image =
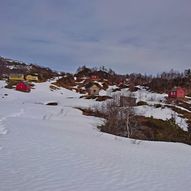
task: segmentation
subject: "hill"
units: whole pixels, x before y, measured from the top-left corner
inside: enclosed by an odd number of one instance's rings
[[[5,57],[0,57],[0,78],[7,78],[10,74],[14,73],[15,74],[25,74],[23,75],[32,74],[38,74],[39,77],[41,81],[46,81],[46,80],[56,76],[59,74],[57,72],[53,71],[49,68],[46,67],[42,67],[38,65],[32,64],[27,64],[23,62],[10,59],[4,58]]]
[[[55,190],[59,191],[68,190],[66,191],[80,190],[105,191],[109,190],[114,191],[118,190],[123,191],[130,190],[130,191],[153,190],[161,191],[168,190],[178,191],[181,190],[189,190],[191,186],[191,182],[189,181],[191,169],[191,147],[187,145],[178,143],[150,142],[124,138],[100,132],[96,127],[103,124],[103,119],[89,116],[85,116],[75,107],[90,107],[99,102],[80,98],[80,94],[68,90],[64,88],[52,91],[50,88],[52,82],[35,83],[35,88],[28,94],[9,89],[3,88],[6,82],[0,81],[0,168],[0,190],[29,190],[38,191],[43,190],[50,191]],[[46,104],[54,101],[58,102],[58,106],[51,106]]]
[[[48,68],[42,67],[35,65],[7,59],[1,57],[1,74],[2,78],[11,73],[20,73],[24,74],[37,73],[41,78],[40,82],[50,79],[59,75],[52,83],[49,88],[55,93],[59,92],[60,88],[65,88],[74,92],[79,93],[81,100],[86,99],[92,99],[95,101],[95,105],[99,105],[101,109],[97,108],[78,107],[84,114],[102,117],[107,121],[104,125],[98,127],[100,131],[120,136],[133,138],[143,140],[180,142],[188,144],[191,144],[191,97],[189,97],[190,77],[190,69],[181,74],[176,72],[164,73],[156,77],[139,74],[131,74],[123,75],[117,74],[113,71],[104,67],[96,68],[90,68],[83,66],[77,69],[76,73],[62,73],[61,75]],[[173,85],[181,85],[185,88],[187,88],[187,96],[183,99],[169,99],[167,93]],[[131,107],[132,112],[132,116],[130,116],[129,124],[130,132],[127,128],[127,112],[121,111],[125,108]],[[99,92],[98,95],[90,94],[89,90],[93,85],[97,86],[95,92]],[[112,103],[116,97],[118,101],[114,105],[106,106],[107,103]],[[35,84],[31,84],[33,89],[35,89]],[[127,105],[121,105],[123,101]],[[2,95],[3,99],[6,96]],[[113,114],[109,112],[114,111]]]

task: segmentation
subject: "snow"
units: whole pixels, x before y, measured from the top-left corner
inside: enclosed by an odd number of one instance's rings
[[[185,103],[191,104],[191,97],[187,96],[185,97],[189,100]]]
[[[143,106],[141,106],[135,107],[135,112],[138,116],[139,115],[147,117],[151,117],[152,116],[153,118],[165,120],[172,118],[172,116],[174,116],[176,124],[180,126],[184,131],[188,131],[188,125],[185,118],[180,117],[177,113],[173,111],[169,108],[157,108],[145,105]]]
[[[147,117],[151,117],[151,116],[157,119],[160,119],[165,120],[169,119],[174,115],[176,122],[176,124],[180,126],[184,131],[188,131],[188,125],[186,121],[187,119],[184,118],[177,113],[172,110],[171,108],[167,108],[166,106],[172,106],[188,112],[190,112],[190,111],[182,107],[170,104],[166,104],[165,102],[167,95],[168,94],[161,94],[148,91],[145,87],[140,86],[136,86],[140,89],[135,92],[130,92],[128,88],[122,89],[121,92],[116,92],[112,94],[118,94],[126,96],[131,96],[136,98],[136,102],[143,101],[147,103],[149,105],[140,106],[136,106],[134,107],[135,111],[136,114],[139,115]],[[157,108],[155,108],[154,104],[159,104],[163,107]]]
[[[107,96],[107,91],[103,90],[100,90],[99,95],[102,96]]]
[[[78,94],[63,88],[56,91],[50,91],[49,87],[50,82],[36,84],[34,89],[29,94],[3,88],[0,88],[0,129],[5,129],[7,133],[0,134],[0,191],[54,191],[98,191],[146,191],[150,190],[161,191],[167,190],[169,191],[190,190],[191,184],[190,180],[191,172],[191,147],[187,145],[176,143],[138,141],[122,138],[107,134],[103,134],[97,130],[97,125],[102,123],[102,119],[88,116],[83,116],[81,112],[73,107],[81,106],[86,107],[94,105],[96,102],[93,100],[80,99]],[[49,106],[43,104],[52,100],[57,101],[59,106]],[[4,82],[0,80],[0,87],[4,86]],[[2,98],[7,92],[8,96]]]
[[[165,100],[165,97],[167,97],[167,94],[162,94],[151,92],[147,90],[143,87],[140,86],[139,88],[141,88],[141,89],[133,93],[136,98],[137,98],[137,102],[139,101],[154,102],[161,102]]]

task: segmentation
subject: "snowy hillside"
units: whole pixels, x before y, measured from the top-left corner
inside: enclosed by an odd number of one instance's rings
[[[122,138],[107,134],[103,134],[97,130],[97,125],[102,123],[102,119],[83,115],[76,107],[86,107],[95,105],[95,101],[91,100],[79,99],[80,95],[74,92],[61,88],[55,91],[49,89],[50,82],[36,84],[34,89],[29,93],[24,93],[13,90],[3,88],[5,83],[0,80],[0,191],[99,191],[161,191],[171,191],[190,190],[191,184],[190,180],[191,172],[191,147],[187,145],[175,143],[138,141]],[[49,106],[45,104],[51,101],[58,102],[58,106]]]
[[[167,94],[161,94],[153,92],[149,92],[151,91],[145,89],[145,87],[141,86],[136,86],[140,89],[134,92],[130,92],[128,88],[121,89],[121,91],[113,92],[111,91],[117,87],[113,86],[110,86],[107,91],[103,91],[102,90],[101,95],[110,95],[108,96],[116,95],[121,96],[119,95],[127,96],[131,96],[135,98],[137,103],[141,101],[146,103],[145,104],[147,105],[134,106],[134,110],[137,115],[148,117],[152,117],[156,119],[160,119],[165,120],[170,119],[173,115],[175,118],[176,124],[185,131],[188,131],[188,128],[187,119],[178,113],[174,111],[169,107],[172,106],[178,108],[181,110],[186,111],[190,113],[191,111],[179,106],[171,104],[167,104],[166,101]],[[156,108],[157,103],[161,107],[157,108]]]

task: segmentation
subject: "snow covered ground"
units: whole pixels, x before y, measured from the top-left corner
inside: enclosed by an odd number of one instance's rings
[[[135,105],[134,110],[137,115],[139,115],[147,117],[151,117],[151,116],[157,119],[167,120],[168,119],[172,118],[172,116],[175,117],[175,121],[177,125],[185,131],[188,131],[188,128],[187,119],[177,113],[167,106],[173,106],[185,111],[190,112],[189,110],[182,107],[166,103],[166,97],[169,95],[165,94],[161,94],[148,91],[145,87],[141,86],[136,86],[140,89],[134,92],[130,92],[128,88],[122,89],[121,91],[113,92],[111,91],[116,88],[118,87],[114,86],[110,86],[108,90],[106,91],[101,91],[101,95],[110,95],[108,96],[117,95],[131,96],[135,98],[136,98],[136,102],[143,101],[147,103],[147,105],[140,106],[136,106]],[[156,108],[155,105],[159,104],[163,107]]]
[[[93,117],[83,116],[81,112],[73,107],[80,106],[85,107],[95,105],[95,101],[89,100],[79,99],[80,95],[65,89],[54,91],[49,91],[49,82],[37,84],[30,94],[2,88],[4,82],[0,81],[0,191],[105,191],[171,191],[190,190],[191,186],[190,178],[191,176],[191,147],[187,145],[176,143],[150,142],[144,141],[136,141],[100,133],[95,126],[102,123],[101,119]],[[50,101],[57,101],[59,106],[48,106],[44,104]]]
[[[165,120],[173,118],[172,117],[172,115],[175,119],[176,123],[180,127],[185,131],[188,131],[188,125],[185,118],[180,117],[177,113],[172,111],[172,109],[166,107],[164,108],[155,108],[154,106],[142,105],[144,106],[139,106],[135,107],[135,111],[137,115],[148,117],[153,117],[153,118]]]

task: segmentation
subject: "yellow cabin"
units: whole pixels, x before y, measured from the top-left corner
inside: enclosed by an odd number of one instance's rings
[[[24,79],[24,75],[22,74],[10,74],[9,76],[9,80],[12,81],[23,81]]]
[[[39,80],[38,77],[38,76],[31,75],[27,75],[26,78],[27,81],[33,81],[37,82]]]

